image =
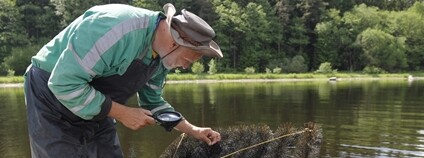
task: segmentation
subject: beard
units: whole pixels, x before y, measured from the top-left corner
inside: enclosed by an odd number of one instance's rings
[[[164,67],[168,70],[170,70],[174,69],[174,67],[171,63],[170,65],[169,62],[168,63],[166,59],[161,59],[161,62]]]

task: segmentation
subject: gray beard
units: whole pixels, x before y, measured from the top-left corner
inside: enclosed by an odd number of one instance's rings
[[[163,60],[162,58],[161,61],[160,61],[163,66],[168,70],[170,71],[170,70],[174,69],[174,68],[166,64]]]

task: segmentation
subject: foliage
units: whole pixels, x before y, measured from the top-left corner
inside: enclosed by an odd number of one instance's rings
[[[24,81],[24,77],[20,76],[8,76],[6,77],[0,77],[0,83],[23,83]]]
[[[331,63],[327,62],[323,62],[325,63],[321,63],[318,69],[318,70],[315,71],[315,73],[325,73],[323,74],[328,73],[333,73],[337,72],[337,70],[333,70]]]
[[[299,73],[308,71],[307,70],[307,66],[305,62],[305,59],[300,55],[296,55],[296,56],[290,59],[289,58],[285,58],[282,63],[283,63],[283,68],[284,72],[295,73]]]
[[[25,73],[26,69],[31,62],[31,56],[35,55],[37,52],[35,51],[39,50],[40,46],[41,45],[31,45],[26,47],[14,48],[12,51],[12,55],[9,56],[5,58],[4,64],[6,69],[11,70],[13,70],[15,75],[22,75]]]
[[[247,67],[244,69],[245,73],[250,74],[256,73],[255,72],[255,68],[253,67]]]
[[[324,15],[326,20],[318,24],[315,29],[318,35],[317,41],[315,49],[316,49],[316,62],[319,63],[328,62],[333,63],[333,66],[337,68],[354,67],[354,58],[351,47],[354,39],[348,35],[350,35],[348,28],[342,27],[343,23],[340,11],[336,9],[331,9],[327,11],[325,15]]]
[[[391,35],[380,30],[374,29],[367,29],[358,36],[358,43],[362,48],[364,52],[364,56],[368,59],[368,65],[371,66],[381,67],[383,69],[395,71],[393,70],[400,70],[407,67],[406,61],[405,48],[405,38],[397,38]]]
[[[366,74],[379,74],[386,73],[386,71],[378,67],[372,66],[366,66],[363,70],[362,72]]]
[[[127,4],[131,2],[131,0],[51,0],[57,9],[57,14],[62,17],[62,19],[61,23],[62,27],[66,27],[68,25],[75,19],[79,16],[83,14],[86,10],[96,5],[99,5],[113,3],[122,3]]]
[[[270,68],[266,68],[265,71],[267,74],[275,73],[279,74],[277,73],[281,73],[282,69],[280,67],[276,67],[271,70]]]
[[[169,74],[167,77],[167,81],[195,80],[228,80],[257,79],[290,79],[288,80],[297,79],[310,79],[323,80],[327,81],[329,77],[329,74],[306,73],[286,73],[274,74],[258,73],[254,74],[236,73],[222,74],[222,73],[211,75],[196,75],[189,73],[182,74]],[[386,78],[390,79],[391,78],[397,79],[406,77],[410,74],[401,73],[385,74],[367,74],[360,72],[345,73],[343,72],[338,72],[330,75],[339,78],[359,78],[364,79],[369,78],[371,79],[377,77]],[[414,74],[414,77],[424,77],[423,73],[418,74]]]
[[[291,71],[291,72],[295,72],[297,73],[302,72],[306,72],[307,70],[308,69],[304,59],[303,56],[299,55],[296,55],[292,60],[289,66],[289,67]]]
[[[361,71],[368,66],[379,67],[389,72],[420,71],[424,70],[424,2],[420,0],[396,0],[370,1],[362,0],[346,1],[324,0],[184,0],[171,2],[177,7],[177,14],[184,8],[200,16],[214,28],[216,35],[215,41],[219,44],[224,56],[215,66],[208,65],[208,73],[213,73],[211,67],[222,72],[244,72],[245,67],[252,67],[260,73],[263,71],[275,73],[273,68],[280,67],[282,72],[297,73],[318,70],[321,63],[327,62],[331,63],[333,69],[352,72]],[[162,11],[162,6],[171,1],[158,0],[1,0],[0,5],[0,65],[6,66],[4,58],[8,57],[9,63],[3,71],[7,73],[13,58],[21,58],[18,50],[25,50],[27,46],[38,45],[44,39],[50,39],[91,6],[112,3],[122,3],[153,10]],[[17,74],[22,73],[18,69]]]
[[[318,24],[315,30],[318,32],[319,36],[316,47],[319,61],[328,61],[334,64],[336,68],[346,70],[354,71],[371,64],[383,68],[392,72],[406,70],[420,70],[423,64],[424,55],[423,51],[418,51],[423,49],[424,24],[423,22],[423,16],[418,15],[414,7],[424,3],[417,3],[409,9],[404,11],[389,12],[385,10],[380,10],[376,7],[370,7],[364,4],[356,6],[350,11],[346,11],[344,15],[340,16],[340,10],[331,9],[324,15],[325,21]],[[387,3],[387,5],[394,5],[394,3]],[[404,5],[404,1],[398,3]],[[403,6],[396,6],[395,8],[399,7]]]
[[[0,76],[7,76],[8,74],[8,70],[4,64],[1,64],[0,67]]]
[[[396,37],[401,37],[405,38],[404,44],[405,46],[405,51],[408,68],[410,70],[422,70],[424,67],[424,50],[424,34],[424,12],[422,8],[424,8],[424,3],[415,3],[415,5],[409,9],[405,11],[390,14],[389,23],[389,27],[388,31]]]
[[[266,74],[270,74],[271,73],[271,69],[267,68],[265,70]]]
[[[134,0],[132,3],[133,6],[140,7],[153,10],[162,10],[162,6],[157,3],[157,2],[150,0]]]
[[[180,74],[181,72],[181,70],[177,68],[178,69],[176,69],[173,71],[177,74]]]
[[[195,62],[195,64],[194,62],[191,68],[192,72],[196,74],[200,74],[204,72],[205,69],[204,68],[203,64],[199,62]]]
[[[29,42],[25,34],[24,28],[22,25],[21,19],[22,15],[20,14],[18,9],[11,1],[7,0],[4,0],[0,1],[0,62],[2,62],[5,57],[9,55],[14,47],[19,47],[29,43],[27,42]]]
[[[16,3],[21,15],[22,24],[25,28],[28,37],[36,42],[37,42],[39,38],[51,38],[55,36],[61,29],[60,24],[60,17],[56,13],[55,6],[48,0],[17,0]]]
[[[276,74],[281,73],[282,69],[278,67],[275,67],[272,72],[273,73],[278,73]]]
[[[217,33],[217,38],[224,53],[223,66],[235,70],[239,70],[244,67],[252,66],[259,70],[264,70],[270,59],[274,56],[282,56],[279,54],[273,54],[270,52],[276,52],[281,53],[280,49],[270,46],[281,42],[282,37],[280,24],[275,16],[275,12],[271,5],[266,1],[252,1],[248,2],[244,1],[218,0],[215,0],[211,2],[216,6],[215,12],[218,14],[219,18],[214,27]]]
[[[286,50],[287,58],[291,58],[297,55],[300,55],[304,57],[307,67],[311,67],[317,66],[316,63],[317,57],[314,53],[315,49],[315,44],[318,38],[317,34],[314,30],[317,24],[321,21],[321,17],[325,11],[325,7],[327,3],[322,0],[302,0],[298,1],[290,0],[278,0],[275,6],[277,11],[277,16],[279,17],[283,30],[283,46]]]
[[[209,67],[208,74],[213,74],[217,73],[217,71],[216,64],[214,59],[211,59],[208,64]]]

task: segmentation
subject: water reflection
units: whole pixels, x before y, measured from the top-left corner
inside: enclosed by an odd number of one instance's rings
[[[13,158],[30,157],[29,143],[27,133],[26,116],[26,112],[23,93],[23,88],[0,88],[0,151],[0,157],[9,157]]]
[[[424,81],[416,80],[412,83],[407,81],[382,81],[341,81],[333,82],[321,81],[262,83],[171,84],[167,85],[164,96],[180,112],[193,123],[201,126],[224,127],[243,124],[256,124],[265,123],[273,129],[285,122],[293,122],[297,127],[308,121],[315,121],[323,127],[324,143],[321,150],[321,157],[424,157],[424,108],[422,104],[424,100]],[[0,155],[7,157],[29,157],[28,138],[26,134],[26,120],[22,88],[0,88],[0,126]],[[160,126],[149,127],[139,131],[132,131],[118,124],[118,131],[123,149],[126,157],[158,157],[168,144],[180,135],[177,131],[167,132]],[[132,105],[138,104],[134,96],[128,104]]]

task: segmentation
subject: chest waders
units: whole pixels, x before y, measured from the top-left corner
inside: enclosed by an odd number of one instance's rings
[[[50,73],[34,66],[32,66],[25,76],[25,94],[27,107],[28,127],[32,158],[63,158],[68,157],[77,158],[118,158],[123,156],[118,137],[116,132],[114,120],[108,117],[100,119],[84,120],[75,115],[59,102],[54,95],[49,89],[47,85]],[[123,75],[114,75],[107,77],[93,79],[89,84],[112,100],[121,104],[125,104],[129,98],[137,92],[151,77],[156,70],[159,64],[159,58],[152,61],[149,65],[145,64],[139,59],[134,60]]]

